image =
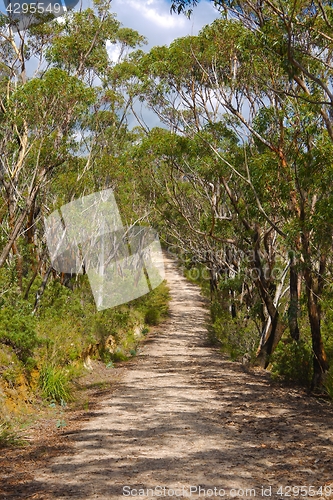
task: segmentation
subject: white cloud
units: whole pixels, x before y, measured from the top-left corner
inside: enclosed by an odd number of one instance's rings
[[[135,11],[139,19],[146,20],[153,23],[156,26],[166,29],[174,28],[176,27],[185,25],[185,17],[171,16],[169,11],[166,7],[164,1],[156,0],[147,0],[139,2],[132,0],[113,0],[112,7],[117,13],[117,5],[120,5],[127,10]]]
[[[113,0],[111,4],[111,11],[117,14],[117,19],[121,22],[123,26],[134,29],[147,38],[148,44],[141,49],[147,51],[152,47],[158,45],[168,45],[178,38],[190,35],[196,35],[202,27],[219,17],[218,13],[214,8],[211,1],[203,0],[194,8],[190,21],[185,15],[170,14],[170,10],[171,0],[144,0],[140,1],[130,0]],[[158,117],[141,103],[137,103],[135,107],[137,112],[150,127],[161,125]],[[107,46],[108,53],[110,58],[113,62],[117,62],[119,54],[119,46],[109,43]],[[138,124],[133,116],[129,116],[130,128]]]
[[[139,2],[134,0],[113,0],[111,5],[112,11],[117,14],[117,18],[125,27],[129,27],[136,30],[147,38],[148,42],[147,48],[157,45],[169,45],[176,38],[188,35],[196,35],[203,26],[211,22],[219,16],[210,1],[202,0],[194,10],[190,20],[183,15],[171,14],[170,11],[171,0],[143,0]]]
[[[169,45],[174,39],[189,35],[196,35],[204,25],[209,24],[219,16],[211,1],[203,0],[194,9],[190,20],[184,15],[171,14],[170,11],[171,0],[143,0],[139,2],[136,0],[113,0],[111,4],[111,10],[116,13],[118,19],[124,27],[128,27],[136,30],[147,38],[148,44],[142,50],[148,50],[152,47],[158,45]],[[109,43],[107,49],[111,61],[117,62],[119,55],[119,46]]]
[[[106,47],[107,51],[109,57],[112,62],[117,63],[119,60],[120,53],[121,51],[120,46],[107,41],[106,43]]]

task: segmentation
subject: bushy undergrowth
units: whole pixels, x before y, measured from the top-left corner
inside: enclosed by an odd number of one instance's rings
[[[146,326],[157,324],[166,313],[168,305],[168,289],[164,283],[147,295],[123,305],[102,311],[97,311],[90,288],[87,276],[80,276],[72,282],[73,290],[63,286],[56,278],[49,281],[35,314],[33,314],[36,292],[42,281],[36,280],[27,300],[22,298],[22,292],[16,287],[7,286],[8,290],[0,296],[0,373],[5,384],[2,389],[12,388],[25,376],[27,387],[30,383],[30,372],[37,369],[39,373],[38,383],[34,385],[33,390],[39,387],[40,395],[47,400],[60,403],[71,399],[71,380],[77,376],[87,356],[102,360],[106,363],[125,360],[135,355],[142,330],[146,332]]]
[[[0,421],[0,449],[12,446],[20,446],[26,443],[25,442],[22,438],[21,438],[16,430],[12,428],[11,424],[9,422],[5,421]]]
[[[219,343],[223,352],[227,354],[234,360],[240,360],[245,354],[247,359],[254,362],[260,338],[260,323],[261,306],[260,299],[250,310],[235,301],[234,318],[231,312],[230,291],[239,295],[240,283],[236,280],[230,280],[219,284],[217,292],[213,294],[213,300],[210,305],[211,319],[211,327],[209,331],[210,341]],[[300,341],[296,341],[291,338],[287,329],[270,360],[269,368],[273,377],[289,383],[295,383],[310,388],[313,375],[313,354],[311,337],[306,308],[306,298],[303,297],[300,304],[301,308],[298,321],[301,335]],[[329,396],[333,399],[333,296],[326,295],[322,302],[323,319],[322,324],[322,336],[330,367],[325,380],[325,388]],[[187,278],[199,285],[204,296],[211,299],[209,280],[203,269],[203,265],[198,265],[193,269],[184,270]],[[286,300],[286,311],[288,305]],[[206,275],[206,279],[201,278]]]
[[[274,378],[281,378],[287,382],[292,382],[300,384],[307,387],[310,387],[313,373],[312,350],[310,339],[301,339],[296,341],[289,337],[285,337],[279,343],[272,357],[272,367],[271,372]]]
[[[245,354],[253,359],[258,343],[259,335],[256,326],[249,316],[242,311],[238,311],[236,317],[233,318],[230,311],[225,309],[216,299],[211,305],[212,331],[213,340],[217,339],[221,345],[221,349],[226,353],[234,360],[238,360],[244,356]]]
[[[1,343],[11,346],[21,361],[26,362],[31,355],[38,342],[36,331],[36,321],[31,314],[32,311],[28,304],[23,304],[18,301],[18,302],[15,306],[9,303],[0,308],[0,343]]]
[[[56,367],[49,364],[45,364],[40,371],[39,384],[44,398],[53,401],[60,403],[69,401],[71,398],[71,392],[69,376],[68,372],[64,368],[60,367]]]
[[[167,314],[168,308],[168,303],[170,298],[169,291],[165,283],[163,283],[158,287],[156,288],[146,296],[139,299],[137,305],[138,309],[143,315],[144,323],[151,326],[157,325],[161,320]]]

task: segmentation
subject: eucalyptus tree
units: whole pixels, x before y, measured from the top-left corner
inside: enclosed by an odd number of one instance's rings
[[[299,338],[298,318],[300,291],[300,280],[304,280],[309,320],[311,328],[314,354],[314,385],[320,385],[328,366],[321,336],[321,297],[329,272],[326,265],[330,255],[332,219],[327,207],[332,205],[331,195],[325,187],[332,175],[331,163],[332,145],[326,118],[326,104],[304,98],[304,88],[296,85],[286,70],[284,58],[267,49],[261,30],[257,32],[238,20],[219,20],[202,30],[198,37],[187,37],[176,41],[169,47],[154,48],[141,62],[141,94],[174,135],[186,138],[191,142],[200,140],[205,151],[196,154],[195,166],[185,158],[175,160],[172,148],[168,154],[169,173],[164,181],[167,197],[180,214],[182,223],[193,233],[201,235],[203,241],[219,238],[223,245],[226,231],[214,223],[198,230],[202,221],[202,213],[207,222],[212,214],[222,212],[229,215],[224,222],[230,222],[228,244],[241,249],[249,255],[248,266],[264,306],[264,322],[258,355],[265,366],[288,324],[293,338]],[[186,189],[179,190],[179,175],[175,185],[174,164],[179,168],[184,181],[190,179],[194,186],[190,197],[186,196]],[[230,146],[224,140],[233,133],[237,140],[237,153],[230,154]],[[197,198],[210,200],[204,209],[199,209]],[[162,158],[151,167],[160,175]],[[290,294],[288,305],[281,300],[289,288]],[[208,163],[211,168],[208,178],[205,167]],[[285,284],[288,273],[289,285]]]
[[[28,273],[27,265],[38,260],[37,268],[44,254],[42,217],[48,215],[53,209],[88,191],[111,186],[119,157],[125,145],[134,140],[127,128],[127,103],[111,73],[115,63],[109,57],[109,48],[116,44],[119,51],[119,60],[124,60],[132,49],[145,41],[136,31],[122,27],[110,9],[110,2],[97,0],[92,8],[75,12],[70,11],[60,19],[43,23],[23,30],[14,31],[6,18],[1,18],[0,39],[1,62],[0,73],[0,113],[1,129],[0,136],[1,168],[0,172],[1,222],[0,268],[16,255],[18,283],[22,284],[22,273]]]

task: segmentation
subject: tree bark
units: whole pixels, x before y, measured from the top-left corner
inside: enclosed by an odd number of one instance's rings
[[[321,309],[317,294],[314,280],[310,269],[306,267],[304,274],[306,284],[307,304],[308,314],[311,330],[313,354],[313,375],[311,387],[312,390],[322,388],[325,380],[325,376],[329,368],[328,362],[321,335]]]
[[[298,323],[299,310],[298,287],[299,280],[298,279],[298,274],[296,270],[295,258],[291,255],[290,262],[290,302],[288,310],[288,321],[290,333],[291,337],[298,342],[300,335]]]
[[[255,244],[254,253],[254,269],[257,275],[255,282],[261,297],[266,307],[269,317],[270,323],[267,328],[265,326],[263,329],[262,335],[256,358],[256,364],[263,368],[267,368],[270,356],[274,351],[286,328],[286,324],[280,320],[279,312],[274,302],[270,288],[270,284],[265,277],[259,253],[260,240],[258,227],[256,229],[254,239]]]

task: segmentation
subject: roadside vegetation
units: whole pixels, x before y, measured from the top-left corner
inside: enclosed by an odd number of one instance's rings
[[[209,338],[212,343],[220,347],[221,351],[235,361],[243,363],[246,367],[257,366],[258,342],[261,334],[259,318],[261,313],[261,304],[259,299],[256,307],[249,308],[243,298],[236,295],[230,298],[230,282],[220,282],[216,289],[212,290],[209,270],[206,266],[196,263],[194,258],[185,257],[180,253],[178,257],[181,264],[181,268],[188,279],[201,287],[202,292],[210,305],[211,325],[209,329]],[[301,386],[310,391],[312,387],[313,371],[313,352],[311,340],[311,333],[307,319],[306,306],[303,301],[299,313],[299,323],[302,333],[302,338],[295,340],[290,336],[289,331],[285,332],[271,357],[267,368],[271,375],[272,379],[288,384]],[[328,298],[326,304],[327,314],[323,323],[323,340],[330,366],[333,360],[333,345],[331,331],[331,304]],[[326,376],[323,391],[317,394],[333,399],[333,371],[331,367]],[[289,300],[285,299],[284,303],[287,310]],[[233,285],[238,285],[235,278]]]
[[[333,206],[331,186],[333,173],[332,82],[333,70],[331,29],[333,18],[332,5],[328,2],[262,2],[256,5],[246,0],[226,1],[213,1],[222,16],[196,35],[177,39],[168,47],[155,47],[141,58],[128,85],[159,117],[164,126],[149,131],[137,147],[136,166],[143,164],[146,168],[141,174],[141,190],[148,203],[155,208],[154,221],[171,245],[190,260],[192,271],[204,269],[209,281],[213,320],[218,337],[234,357],[244,353],[257,365],[285,378],[309,383],[313,392],[324,395],[332,394],[332,264]],[[172,10],[190,13],[197,1],[172,1]]]
[[[17,33],[4,16],[0,15],[0,223],[0,441],[12,442],[12,418],[30,411],[39,404],[64,405],[75,398],[73,382],[89,368],[92,360],[99,360],[108,366],[135,356],[138,344],[152,325],[156,325],[167,312],[168,294],[166,285],[162,284],[147,295],[115,308],[97,311],[87,274],[63,273],[52,265],[46,242],[44,220],[54,211],[83,196],[106,189],[113,189],[124,228],[149,225],[147,212],[135,188],[136,181],[128,167],[132,148],[140,136],[140,130],[129,130],[127,124],[133,98],[124,94],[121,81],[107,52],[108,42],[119,49],[119,63],[127,60],[130,52],[134,54],[145,41],[139,33],[122,26],[110,10],[110,2],[96,1],[93,8],[67,12],[63,22],[54,21],[44,22]]]
[[[333,297],[332,278],[333,196],[331,187],[333,178],[332,80],[333,62],[332,38],[333,10],[329,2],[262,2],[256,6],[246,0],[214,2],[222,16],[195,36],[177,39],[168,47],[155,47],[146,53],[142,50],[145,40],[139,33],[120,25],[106,0],[96,0],[92,8],[66,12],[63,22],[51,21],[38,24],[17,34],[4,16],[0,16],[0,376],[1,434],[10,441],[9,417],[18,410],[17,401],[30,406],[36,396],[59,406],[73,397],[71,382],[94,357],[109,365],[135,355],[139,339],[165,315],[168,298],[165,285],[130,303],[97,313],[86,274],[63,273],[53,267],[46,244],[44,221],[50,214],[76,199],[106,189],[113,189],[124,227],[149,226],[157,230],[166,248],[175,253],[186,268],[189,278],[201,284],[210,300],[214,336],[233,359],[245,359],[287,381],[302,383],[318,394],[333,396]],[[136,103],[142,103],[159,117],[163,126],[149,129],[138,116]],[[172,10],[181,12],[196,5],[195,1],[174,1]],[[119,61],[112,61],[107,51],[110,46],[118,47]],[[134,129],[127,125],[135,116],[138,123]]]
[[[18,432],[19,422],[24,422],[24,415],[30,415],[45,406],[65,406],[71,402],[75,402],[78,396],[76,382],[91,370],[91,363],[97,360],[111,369],[118,361],[125,361],[135,356],[140,343],[145,337],[152,326],[157,324],[167,314],[169,293],[164,282],[149,294],[127,304],[103,311],[97,312],[88,283],[79,283],[71,290],[54,280],[47,287],[38,313],[32,317],[33,300],[17,310],[11,309],[9,305],[4,305],[1,310],[0,351],[0,444],[21,444]]]

